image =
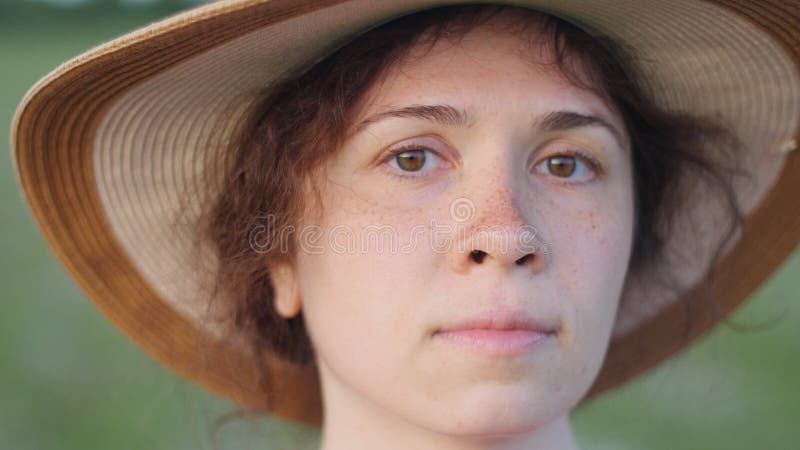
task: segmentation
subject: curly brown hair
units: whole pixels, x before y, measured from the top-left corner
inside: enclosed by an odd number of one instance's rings
[[[682,206],[677,188],[681,173],[708,181],[708,186],[720,193],[720,200],[727,205],[732,220],[720,250],[742,224],[742,216],[728,174],[736,172],[733,164],[721,166],[720,161],[737,161],[737,150],[742,146],[730,129],[712,118],[668,111],[657,106],[638,83],[633,53],[606,36],[590,34],[570,22],[539,11],[508,6],[458,5],[423,10],[391,21],[364,32],[315,63],[288,74],[264,89],[252,106],[230,150],[228,170],[222,190],[209,209],[204,233],[214,242],[220,261],[218,287],[230,293],[236,326],[245,333],[257,355],[274,354],[297,365],[314,365],[314,352],[301,313],[287,320],[271,305],[274,294],[267,263],[294,260],[296,243],[277,231],[296,224],[305,208],[304,184],[327,159],[340,149],[348,127],[363,105],[364,94],[416,46],[435,44],[438,40],[462,37],[470,30],[500,13],[514,7],[522,37],[526,28],[535,25],[541,45],[551,45],[555,59],[552,63],[573,84],[595,93],[622,116],[631,141],[635,207],[634,241],[628,273],[652,270],[661,257],[673,214]],[[259,251],[250,244],[251,231],[260,226],[268,231],[262,239],[272,251]],[[263,389],[270,390],[268,371],[264,368]],[[274,220],[267,229],[263,227],[267,213]],[[716,151],[713,162],[707,154],[709,147]],[[312,182],[314,194],[319,198],[319,188]]]

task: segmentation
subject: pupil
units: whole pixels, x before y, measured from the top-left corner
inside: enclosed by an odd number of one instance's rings
[[[396,156],[396,159],[400,168],[405,170],[412,171],[416,171],[422,168],[424,164],[425,160],[425,156],[423,151],[419,150],[414,150],[401,153]]]
[[[571,157],[552,157],[548,159],[548,169],[551,174],[562,177],[567,177],[573,174],[575,170],[575,159]]]

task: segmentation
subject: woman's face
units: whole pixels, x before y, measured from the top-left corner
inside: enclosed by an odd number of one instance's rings
[[[471,31],[459,44],[441,40],[425,55],[416,50],[371,91],[356,124],[371,118],[350,136],[339,153],[327,163],[321,217],[308,218],[298,230],[301,245],[295,266],[276,282],[278,309],[288,316],[302,308],[322,379],[325,413],[384,417],[449,435],[511,434],[529,431],[568,413],[590,388],[604,360],[629,259],[632,242],[633,198],[629,150],[623,122],[599,98],[566,83],[556,72],[533,64],[541,55],[517,35],[502,32],[502,24],[490,22]],[[539,336],[530,330],[490,330],[503,323],[477,325],[481,330],[447,334],[441,331],[484,314],[528,315],[553,333],[530,345]],[[615,131],[565,112],[599,118]],[[389,152],[401,148],[407,152],[393,157]],[[473,257],[472,250],[483,251],[483,258]]]

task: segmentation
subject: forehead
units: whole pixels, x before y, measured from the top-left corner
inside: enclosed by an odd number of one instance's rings
[[[543,112],[556,104],[604,117],[623,129],[621,120],[613,114],[613,108],[594,93],[576,86],[565,77],[560,67],[556,65],[551,36],[545,34],[537,22],[526,22],[512,12],[493,17],[462,34],[442,36],[431,47],[424,34],[419,43],[411,48],[406,56],[390,67],[379,82],[368,91],[361,115],[371,114],[380,109],[414,103],[428,103],[432,100],[440,100],[444,103],[453,103],[466,110],[489,114],[493,108],[508,108],[524,102],[533,107],[541,106]],[[583,80],[585,74],[579,66],[571,66]]]

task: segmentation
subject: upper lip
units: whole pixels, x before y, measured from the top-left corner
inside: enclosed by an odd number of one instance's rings
[[[535,318],[524,310],[516,309],[496,309],[482,312],[469,317],[450,326],[438,329],[437,332],[454,331],[460,331],[474,329],[515,330],[529,330],[544,333],[555,333],[556,327],[547,322]]]

